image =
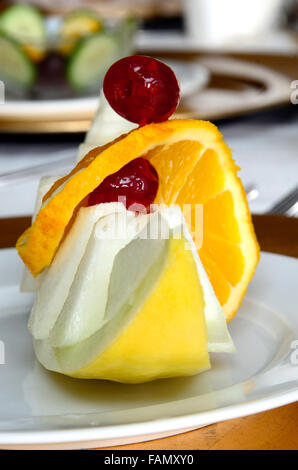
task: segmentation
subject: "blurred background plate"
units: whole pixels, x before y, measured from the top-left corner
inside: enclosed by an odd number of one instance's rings
[[[289,103],[291,80],[287,76],[256,63],[248,62],[230,57],[209,55],[211,56],[203,56],[198,60],[210,70],[211,74],[211,78],[209,86],[200,93],[195,93],[190,97],[186,97],[181,103],[178,113],[184,117],[212,120],[225,118],[258,111],[275,106]]]
[[[5,126],[2,121],[11,121],[16,123],[16,128],[19,128],[18,123],[20,122],[35,121],[34,126],[41,120],[49,122],[54,121],[73,121],[77,119],[81,121],[90,120],[98,106],[98,96],[92,96],[90,97],[81,97],[65,99],[45,100],[7,100],[4,104],[0,106],[0,129]],[[203,88],[208,82],[210,74],[207,67],[195,62],[194,63],[178,60],[167,60],[168,65],[173,68],[180,83],[182,99]]]
[[[211,55],[186,54],[184,58],[164,54],[161,58],[174,68],[180,83],[182,92],[182,99],[175,116],[180,118],[221,119],[253,112],[280,105],[289,103],[291,78],[273,69],[252,62],[224,56],[219,57]],[[85,132],[89,127],[98,104],[98,97],[42,101],[12,101],[0,106],[0,132],[33,133],[62,133]]]

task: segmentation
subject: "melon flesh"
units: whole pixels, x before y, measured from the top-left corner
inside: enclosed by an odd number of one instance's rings
[[[174,206],[146,216],[135,216],[130,213],[129,236],[120,241],[111,239],[109,230],[115,221],[108,225],[110,214],[100,219],[94,227],[70,288],[68,297],[48,337],[41,340],[35,337],[35,349],[38,360],[48,369],[79,378],[96,378],[131,383],[145,382],[158,378],[191,375],[210,368],[209,351],[230,352],[234,347],[227,328],[224,315],[205,272],[183,218],[180,207]],[[147,239],[148,229],[158,237]],[[115,216],[118,222],[125,216],[122,212]],[[104,239],[104,231],[99,228],[105,223],[107,238]],[[178,232],[180,238],[174,239]],[[157,232],[154,223],[159,227]]]
[[[157,285],[135,316],[132,322],[122,331],[121,335],[94,360],[89,364],[70,375],[81,378],[99,378],[130,383],[143,382],[159,378],[183,376],[196,374],[210,367],[207,345],[208,340],[204,312],[204,301],[203,292],[199,282],[195,263],[191,254],[185,247],[185,241],[171,239],[167,263]]]
[[[149,274],[134,294],[133,302],[127,303],[107,325],[90,338],[70,348],[52,348],[38,341],[35,346],[37,355],[40,361],[47,367],[74,377],[104,379],[128,383],[144,382],[159,378],[196,374],[210,367],[207,345],[208,340],[204,312],[204,299],[197,272],[196,266],[190,251],[185,249],[185,241],[171,239],[168,243],[167,254],[152,267]]]
[[[81,208],[75,222],[70,231],[57,252],[52,263],[45,272],[41,274],[42,280],[39,287],[29,320],[28,326],[29,330],[36,339],[44,339],[48,337],[56,321],[59,316],[67,298],[76,273],[80,264],[93,229],[97,221],[111,213],[114,214],[124,210],[123,204],[103,204],[86,208]]]
[[[125,212],[104,217],[97,222],[92,233],[70,289],[65,303],[53,330],[50,335],[50,343],[56,347],[64,347],[71,346],[89,337],[102,327],[119,307],[129,292],[137,287],[155,259],[159,256],[164,240],[141,240],[143,229],[149,222],[158,219],[157,214],[152,216],[141,216],[135,217],[132,212],[126,211]],[[115,271],[114,262],[118,253],[122,251],[128,255],[117,265],[116,272],[124,270],[123,280],[111,286],[113,292],[109,295],[112,271]],[[133,240],[130,250],[123,250]],[[113,233],[116,224],[120,233]]]

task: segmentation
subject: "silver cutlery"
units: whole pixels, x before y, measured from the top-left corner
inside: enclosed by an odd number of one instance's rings
[[[298,215],[298,187],[297,185],[294,189],[289,192],[286,196],[281,199],[271,207],[268,211],[269,214],[283,214],[292,217],[294,217]]]
[[[61,171],[63,170],[67,170],[74,164],[75,158],[75,153],[73,149],[71,150],[63,151],[55,153],[55,158],[59,155],[65,157],[58,159],[56,158],[46,163],[44,163],[8,173],[0,174],[0,189],[9,185],[29,180],[37,176],[43,175],[50,171],[57,170]],[[49,157],[53,156],[51,154]]]
[[[246,194],[247,200],[251,202],[259,197],[259,191],[256,185],[252,184],[248,184],[250,185],[245,186],[245,189],[244,187]]]

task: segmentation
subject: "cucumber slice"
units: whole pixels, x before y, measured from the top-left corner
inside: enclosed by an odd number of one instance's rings
[[[103,29],[103,25],[101,21],[95,12],[90,11],[86,10],[78,10],[71,13],[65,17],[63,23],[61,31],[62,37],[71,39],[75,38],[79,38],[83,36],[101,31]]]
[[[103,77],[109,66],[119,58],[119,45],[116,38],[106,33],[100,33],[95,35],[89,36],[81,40],[75,49],[69,60],[67,67],[67,77],[73,88],[80,90],[91,86],[97,83]]]
[[[0,18],[0,29],[7,35],[24,44],[33,41],[38,44],[43,42],[45,38],[45,26],[43,17],[39,11],[35,7],[25,4],[15,4],[4,11]]]
[[[31,86],[35,79],[36,75],[36,68],[23,51],[18,43],[2,34],[0,34],[0,75],[3,80],[9,82],[9,81],[16,85],[20,85],[27,88]]]

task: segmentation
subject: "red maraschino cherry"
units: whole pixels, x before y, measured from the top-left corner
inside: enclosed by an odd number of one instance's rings
[[[106,98],[113,109],[124,118],[141,126],[154,122],[161,122],[167,120],[175,111],[179,101],[180,93],[178,81],[173,71],[167,65],[160,61],[150,57],[142,56],[131,56],[122,59],[114,63],[106,73],[103,85],[103,90]]]
[[[119,201],[119,198],[125,197],[126,208],[136,212],[149,212],[150,206],[153,203],[156,196],[159,184],[159,180],[157,172],[149,161],[141,157],[131,161],[123,167],[117,172],[108,176],[102,182],[88,197],[88,206],[97,205],[95,204]],[[141,211],[140,205],[144,207]]]

